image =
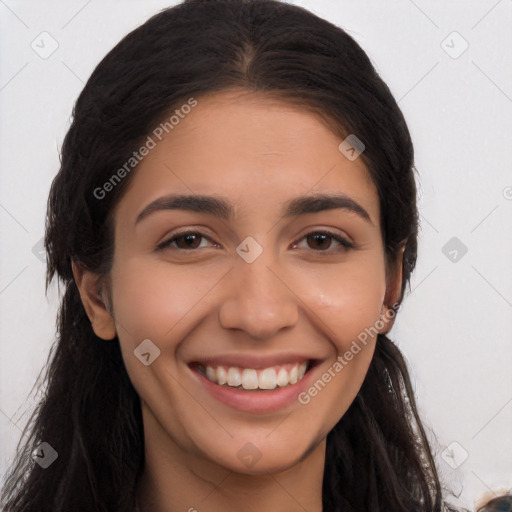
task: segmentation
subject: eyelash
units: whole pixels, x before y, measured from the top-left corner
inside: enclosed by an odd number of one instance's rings
[[[313,231],[306,234],[299,240],[299,242],[311,236],[318,235],[325,235],[330,238],[331,238],[340,243],[342,252],[345,252],[357,248],[356,245],[337,234],[329,231]],[[189,235],[197,235],[202,238],[204,238],[212,242],[210,238],[201,232],[193,231],[187,231],[185,232],[176,234],[171,238],[162,242],[157,246],[157,250],[162,250],[170,248],[172,243],[181,238],[183,238]],[[337,252],[329,248],[325,250],[319,250],[311,249],[315,252],[320,253],[326,253]],[[172,247],[172,249],[180,251],[195,251],[199,249],[185,249]],[[295,247],[296,243],[293,244]]]

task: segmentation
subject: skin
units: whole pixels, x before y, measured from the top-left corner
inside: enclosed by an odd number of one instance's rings
[[[342,356],[361,332],[374,325],[398,296],[402,273],[388,271],[381,232],[378,195],[362,159],[348,160],[337,148],[342,140],[314,113],[262,94],[233,90],[198,98],[198,105],[140,163],[115,212],[115,252],[110,274],[103,278],[74,265],[75,278],[95,333],[104,340],[119,337],[126,369],[141,399],[144,426],[146,466],[136,492],[141,510],[158,512],[191,511],[264,510],[269,512],[322,511],[321,493],[327,434],[348,409],[363,382],[375,348],[375,336],[306,406],[295,400],[291,405],[272,413],[258,414],[238,411],[214,399],[193,377],[186,363],[195,357],[237,353],[270,355],[286,353],[313,354],[322,362],[312,370],[315,382]],[[236,209],[233,219],[220,219],[208,214],[179,210],[155,211],[136,224],[137,215],[153,200],[171,193],[216,195],[229,199]],[[279,212],[288,199],[320,192],[346,194],[367,211],[370,221],[342,208],[283,219]],[[159,358],[146,367],[133,354],[143,339],[150,339],[161,351]],[[262,255],[249,264],[234,251],[247,236],[253,237],[263,249]],[[156,249],[160,242],[171,239],[179,228],[202,233],[190,250],[182,238],[161,251]],[[328,230],[347,238],[358,247],[347,250],[332,238],[320,243],[305,235]],[[255,446],[262,457],[249,468],[236,454],[247,442]],[[393,322],[384,315],[383,333],[389,331]]]

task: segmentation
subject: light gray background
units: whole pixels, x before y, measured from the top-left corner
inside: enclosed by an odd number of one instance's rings
[[[409,125],[415,146],[417,167],[420,174],[420,201],[422,226],[418,264],[411,287],[392,335],[409,361],[419,407],[434,444],[438,465],[446,484],[460,496],[454,502],[473,508],[475,498],[491,490],[512,487],[512,371],[512,168],[512,0],[435,1],[419,0],[298,0],[294,2],[347,29],[369,55],[397,99]],[[0,298],[1,311],[0,392],[1,477],[14,454],[17,440],[34,402],[28,396],[52,345],[58,297],[54,286],[47,300],[44,295],[44,264],[35,254],[43,233],[46,201],[50,183],[59,166],[58,153],[69,124],[72,105],[96,64],[123,36],[159,10],[176,2],[158,1],[24,1],[0,0],[0,211],[1,245]],[[459,240],[443,249],[454,236]],[[48,57],[53,44],[59,47]]]

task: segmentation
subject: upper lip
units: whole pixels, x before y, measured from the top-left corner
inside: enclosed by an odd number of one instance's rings
[[[188,365],[196,365],[216,367],[220,366],[231,367],[238,367],[256,369],[262,369],[287,364],[301,363],[311,361],[316,361],[316,359],[310,356],[289,353],[285,353],[276,355],[246,355],[238,353],[236,354],[227,354],[218,356],[206,357],[191,360]]]

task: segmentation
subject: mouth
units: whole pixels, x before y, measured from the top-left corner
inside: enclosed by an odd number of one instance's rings
[[[316,363],[315,359],[308,361],[289,363],[271,366],[262,369],[248,368],[236,366],[217,365],[203,364],[195,362],[190,364],[191,369],[195,370],[211,382],[218,385],[240,390],[253,391],[270,391],[288,387],[300,382]]]
[[[278,411],[298,403],[297,396],[309,386],[317,373],[313,369],[321,364],[322,360],[289,354],[283,354],[271,356],[253,356],[249,357],[241,354],[232,355],[191,361],[187,364],[194,379],[203,391],[216,400],[233,409],[248,413],[270,413]]]

